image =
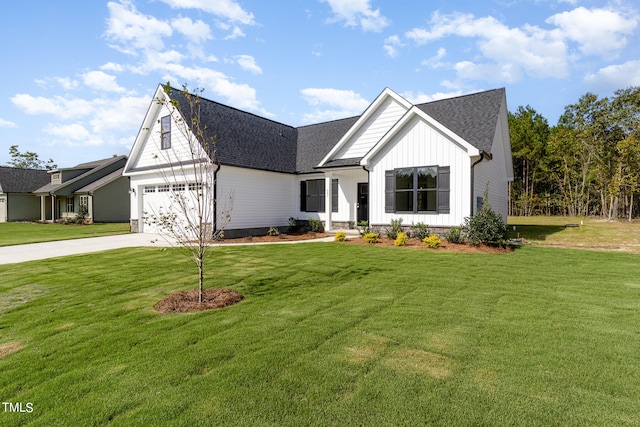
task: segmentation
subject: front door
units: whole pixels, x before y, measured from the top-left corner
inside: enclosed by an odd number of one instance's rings
[[[368,221],[368,191],[369,183],[358,183],[357,186],[358,195],[357,198],[357,222]]]

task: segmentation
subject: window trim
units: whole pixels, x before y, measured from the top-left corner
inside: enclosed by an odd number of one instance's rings
[[[75,205],[74,198],[72,197],[67,197],[66,204],[66,212],[69,213],[75,212]]]
[[[385,213],[414,214],[446,214],[450,213],[450,166],[428,165],[430,166],[403,167],[385,171]],[[418,188],[418,169],[436,168],[436,184],[434,188],[424,189]],[[435,192],[436,202],[436,210],[419,210],[418,201],[418,196],[420,192],[428,193]],[[411,169],[412,181],[412,188],[400,189],[395,188],[397,183],[396,178],[399,171],[405,171]],[[411,210],[398,210],[397,203],[397,193],[411,193]]]
[[[161,150],[171,149],[171,115],[166,115],[168,116],[164,116],[160,119],[161,135]]]
[[[303,212],[326,213],[326,182],[325,178],[318,178],[316,179],[312,179],[300,181],[300,211]],[[332,178],[332,193],[331,210],[333,214],[339,212],[339,182],[337,178]],[[315,194],[310,194],[309,189],[309,183],[317,183],[321,189],[316,188]],[[318,207],[309,209],[310,205]]]

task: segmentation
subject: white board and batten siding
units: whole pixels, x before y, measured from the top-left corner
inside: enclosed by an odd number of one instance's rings
[[[464,217],[468,216],[470,211],[469,189],[470,185],[470,171],[471,159],[465,149],[447,136],[435,129],[419,117],[416,116],[407,123],[371,160],[370,175],[370,223],[375,224],[389,224],[392,219],[402,218],[404,226],[421,223],[433,226],[458,226],[464,222]],[[424,166],[450,166],[450,214],[385,213],[385,171],[399,168]]]
[[[242,229],[273,226],[278,227],[288,226],[288,221],[298,204],[295,198],[296,192],[292,191],[296,184],[296,177],[291,174],[272,172],[222,165],[218,177],[218,200],[222,209],[230,196],[232,204],[232,208],[230,212],[230,222],[226,224],[225,229]]]
[[[406,112],[408,109],[392,97],[387,97],[382,103],[358,130],[335,155],[333,159],[345,159],[363,157],[391,128]]]

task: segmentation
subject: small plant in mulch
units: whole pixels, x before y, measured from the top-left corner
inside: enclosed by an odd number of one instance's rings
[[[373,244],[378,243],[379,241],[379,234],[377,233],[368,233],[363,236],[363,240],[368,243]]]
[[[409,238],[405,232],[398,232],[397,235],[396,239],[394,241],[394,245],[397,246],[405,246],[408,242]]]
[[[346,232],[342,231],[339,231],[335,234],[334,241],[341,242],[342,242],[346,241],[347,237],[347,236]]]
[[[436,235],[431,235],[423,239],[423,241],[424,245],[428,248],[434,249],[438,248],[441,244],[441,239]]]
[[[154,306],[155,310],[161,313],[185,313],[215,309],[232,305],[237,303],[244,299],[244,296],[233,290],[220,288],[216,289],[203,289],[202,302],[199,302],[199,293],[197,289],[175,293],[162,300]]]

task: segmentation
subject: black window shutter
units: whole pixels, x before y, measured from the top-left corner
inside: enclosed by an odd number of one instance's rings
[[[385,213],[391,213],[395,212],[395,170],[389,170],[385,172]]]
[[[439,214],[448,214],[450,211],[450,166],[444,167],[438,167],[438,176],[437,180],[438,190],[438,198],[437,209]]]
[[[339,196],[338,194],[339,190],[338,179],[332,179],[332,203],[331,201],[332,207],[332,212],[338,212],[338,204]]]
[[[306,204],[307,190],[306,181],[301,181],[300,184],[300,211],[305,213],[306,209]]]
[[[316,180],[317,184],[317,194],[316,196],[318,201],[317,212],[322,213],[326,212],[325,211],[325,198],[326,200],[325,191],[325,180],[323,179],[318,179],[320,180]]]

